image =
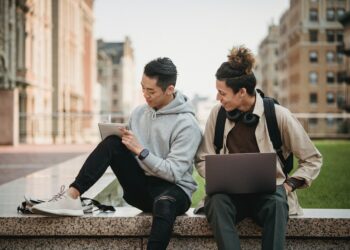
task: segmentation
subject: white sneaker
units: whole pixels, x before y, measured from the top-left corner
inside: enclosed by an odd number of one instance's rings
[[[32,212],[35,213],[43,213],[56,215],[69,216],[83,216],[84,214],[80,199],[81,198],[74,199],[69,196],[65,190],[65,186],[61,186],[61,191],[50,200],[33,206],[32,208]]]

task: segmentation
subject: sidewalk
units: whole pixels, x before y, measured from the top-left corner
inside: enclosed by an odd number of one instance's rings
[[[54,165],[83,154],[90,153],[94,149],[96,145],[84,144],[60,145],[26,145],[10,146],[0,146],[0,185],[27,175],[31,173]]]
[[[16,208],[24,199],[24,195],[41,199],[45,199],[53,197],[59,191],[62,184],[67,188],[74,180],[81,167],[91,151],[89,144],[83,147],[71,145],[61,146],[57,147],[53,145],[41,150],[42,146],[33,146],[31,150],[28,146],[10,149],[7,153],[0,153],[0,159],[4,162],[1,166],[0,171],[7,170],[13,175],[4,174],[4,179],[6,183],[0,184],[0,220],[2,217],[25,218],[22,214],[18,214]],[[94,198],[104,190],[115,178],[115,176],[112,171],[107,171],[88,191],[84,193],[84,197]],[[32,171],[32,173],[24,175],[24,168],[27,172]],[[10,177],[15,179],[10,182]],[[25,163],[26,159],[30,163]],[[5,159],[9,163],[5,163]]]

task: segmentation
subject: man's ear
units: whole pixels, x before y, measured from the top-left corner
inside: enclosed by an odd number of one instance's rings
[[[174,93],[175,89],[174,85],[169,85],[166,90],[167,91],[165,91],[167,95],[172,95]]]
[[[242,97],[246,95],[247,93],[247,92],[246,88],[242,88],[238,91],[240,92],[240,96]]]

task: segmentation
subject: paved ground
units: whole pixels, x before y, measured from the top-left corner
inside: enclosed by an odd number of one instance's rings
[[[14,146],[0,146],[0,185],[18,178],[23,177],[31,173],[51,166],[75,157],[79,155],[91,152],[96,145],[91,145],[85,144],[83,145],[21,145],[13,147]]]

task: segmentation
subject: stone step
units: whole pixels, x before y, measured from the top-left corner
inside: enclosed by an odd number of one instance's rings
[[[145,236],[149,235],[152,218],[151,214],[143,212],[133,207],[117,207],[115,212],[110,213],[98,212],[80,217],[51,217],[39,215],[20,215],[14,214],[0,217],[0,222],[1,226],[0,231],[0,236],[89,236],[93,235],[106,236]],[[304,215],[289,218],[287,236],[294,237],[306,237],[323,238],[327,237],[344,238],[350,236],[350,210],[346,209],[304,209]],[[177,218],[174,228],[174,236],[193,237],[211,237],[212,233],[204,215],[194,215],[192,207],[187,213]],[[254,237],[261,237],[261,228],[250,219],[246,219],[238,224],[238,229],[241,236]]]
[[[26,246],[31,248],[42,247],[46,248],[54,244],[57,248],[82,249],[146,249],[147,240],[150,230],[152,216],[132,207],[118,207],[115,213],[96,213],[79,217],[49,217],[38,215],[10,215],[0,218],[0,245],[15,249],[22,248]],[[286,249],[349,249],[350,243],[350,210],[344,209],[305,209],[303,216],[290,218],[288,226]],[[193,215],[193,209],[190,209],[186,214],[178,217],[175,223],[173,236],[168,249],[216,249],[215,241],[204,215]],[[245,219],[237,226],[241,239],[242,249],[255,249],[260,248],[261,229],[249,219]]]

